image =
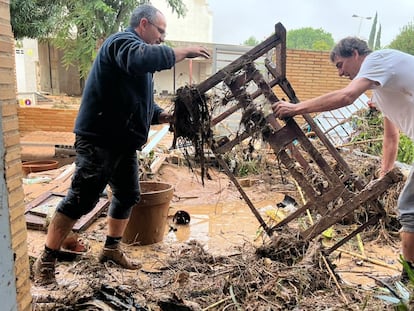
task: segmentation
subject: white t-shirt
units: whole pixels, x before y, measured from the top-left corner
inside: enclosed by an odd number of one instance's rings
[[[376,81],[379,85],[373,88],[373,101],[378,109],[402,131],[414,141],[414,56],[400,51],[389,49],[374,51],[366,57],[361,66],[360,70],[355,79],[362,78],[366,78],[372,81]]]

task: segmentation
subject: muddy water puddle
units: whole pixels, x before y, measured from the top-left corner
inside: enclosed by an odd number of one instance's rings
[[[141,246],[128,246],[129,254],[141,261],[143,265],[143,271],[152,273],[156,273],[169,265],[166,262],[171,255],[171,251],[175,254],[179,254],[181,245],[191,241],[196,241],[202,245],[205,250],[214,255],[226,256],[240,252],[237,247],[247,243],[261,244],[263,240],[260,234],[260,226],[258,221],[249,208],[243,201],[236,202],[213,204],[202,204],[179,206],[171,205],[164,237],[162,241],[154,244]],[[186,211],[190,216],[190,222],[185,225],[174,224],[173,217],[177,211]],[[263,218],[267,221],[266,216],[262,211],[272,208],[277,203],[266,200],[253,203],[257,210],[261,213]]]
[[[196,240],[203,244],[205,248],[212,252],[222,252],[231,247],[241,245],[246,242],[253,243],[256,239],[260,231],[260,224],[250,209],[243,201],[238,202],[222,203],[212,205],[192,205],[172,207],[169,213],[173,215],[177,210],[184,210],[190,214],[191,219],[189,225],[178,225],[174,224],[171,217],[169,217],[169,231],[164,239],[164,243],[175,242],[186,242],[192,240]],[[276,205],[277,200],[273,202],[266,200],[253,203],[253,204],[267,222],[266,216],[263,212],[265,209],[272,208]]]

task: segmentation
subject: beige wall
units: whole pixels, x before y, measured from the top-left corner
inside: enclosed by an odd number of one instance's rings
[[[208,78],[211,74],[212,70],[211,68],[212,66],[210,61],[195,59],[197,60],[185,60],[181,62],[176,64],[174,69],[166,70],[161,71],[154,74],[154,90],[157,95],[161,95],[165,91],[171,95],[174,94],[177,89],[186,85],[198,84]]]
[[[22,174],[19,131],[18,127],[15,68],[14,55],[15,54],[13,37],[11,32],[9,8],[9,1],[5,0],[0,0],[0,95],[2,134],[2,160],[4,168],[5,187],[6,193],[1,194],[2,202],[0,217],[5,217],[9,215],[11,244],[10,246],[13,252],[14,267],[17,307],[18,310],[31,310],[31,300],[29,274],[30,276],[29,263],[27,249],[27,238],[26,223],[24,215],[25,208],[24,201],[24,195],[22,185]],[[8,299],[2,303],[2,308],[9,310],[6,303],[10,303],[11,297],[7,297]],[[7,242],[9,236],[5,234],[6,238],[2,235],[2,242]],[[9,249],[0,249],[3,255]],[[7,289],[3,286],[1,286],[0,293]],[[9,272],[2,270],[2,274]],[[3,248],[5,244],[1,244]],[[5,269],[2,265],[1,269]]]
[[[38,43],[39,65],[39,69],[40,89],[39,91],[57,95],[62,94],[77,96],[81,95],[81,83],[77,67],[71,66],[67,68],[62,65],[63,52],[53,47],[46,42]]]

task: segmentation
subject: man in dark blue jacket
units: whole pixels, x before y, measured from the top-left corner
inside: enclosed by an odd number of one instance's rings
[[[120,247],[120,242],[128,222],[132,207],[140,200],[140,193],[136,150],[140,150],[147,140],[150,124],[168,123],[171,116],[154,103],[153,92],[153,72],[171,68],[182,59],[200,57],[209,58],[209,52],[203,47],[195,46],[176,48],[160,45],[164,40],[166,32],[166,21],[164,15],[151,5],[141,5],[135,9],[131,16],[130,27],[125,31],[111,35],[103,44],[95,60],[87,80],[74,130],[76,135],[75,146],[77,154],[75,170],[70,188],[65,198],[61,201],[49,226],[44,249],[33,266],[35,284],[44,285],[56,283],[55,274],[55,264],[58,250],[78,219],[92,210],[98,201],[101,191],[109,184],[113,194],[108,213],[108,231],[104,247],[99,257],[100,262],[112,261],[127,269],[139,269],[141,265],[127,257]]]

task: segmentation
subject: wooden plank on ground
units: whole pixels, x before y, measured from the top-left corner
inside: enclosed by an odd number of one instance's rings
[[[26,210],[25,214],[27,227],[29,229],[42,230],[46,231],[48,223],[58,204],[65,195],[66,194],[47,191],[33,201],[26,205]],[[74,232],[86,230],[105,210],[109,205],[108,199],[101,197],[93,210],[79,219],[75,224],[73,228]]]

